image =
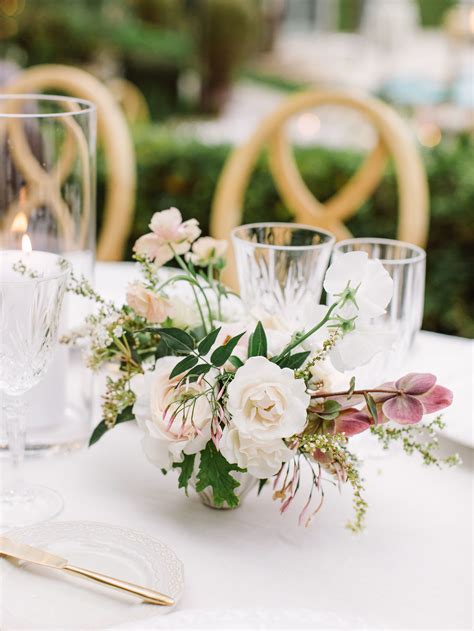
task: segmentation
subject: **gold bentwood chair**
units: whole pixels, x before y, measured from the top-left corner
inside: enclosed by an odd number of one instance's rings
[[[97,106],[98,133],[101,140],[107,165],[107,185],[103,223],[98,241],[97,256],[99,260],[120,260],[128,237],[133,219],[136,182],[135,155],[132,141],[125,116],[111,93],[100,81],[84,70],[62,65],[40,65],[31,67],[14,78],[2,92],[8,94],[33,93],[50,89],[62,91],[73,96],[89,100]],[[75,129],[76,140],[80,147],[81,140]],[[68,159],[66,154],[61,162],[67,165]],[[28,157],[28,152],[24,151],[25,162]],[[67,155],[68,148],[64,147]]]
[[[263,147],[268,149],[269,167],[278,190],[287,207],[294,213],[297,222],[315,225],[329,230],[340,240],[351,236],[343,222],[354,215],[372,193],[381,179],[388,157],[393,159],[398,184],[399,204],[398,238],[421,246],[426,244],[428,232],[429,208],[427,179],[419,152],[406,124],[394,110],[379,100],[366,96],[338,90],[311,90],[296,94],[286,100],[271,114],[265,118],[247,142],[234,150],[224,167],[216,189],[211,212],[211,233],[215,238],[228,239],[231,230],[241,222],[244,196],[252,172]],[[367,118],[378,133],[378,142],[354,176],[330,199],[324,203],[319,202],[308,189],[301,177],[284,131],[285,122],[298,112],[323,105],[337,105],[355,109]],[[233,255],[231,254],[224,279],[233,289],[237,285]]]

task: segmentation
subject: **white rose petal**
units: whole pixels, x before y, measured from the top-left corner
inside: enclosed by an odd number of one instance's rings
[[[241,431],[258,440],[267,440],[288,437],[303,430],[307,421],[306,413],[310,398],[306,391],[304,380],[295,378],[293,371],[287,368],[281,368],[264,357],[250,357],[243,366],[237,370],[235,378],[228,387],[228,408],[235,426]]]
[[[183,454],[193,454],[202,450],[210,438],[210,429],[212,417],[212,409],[206,396],[199,396],[193,405],[193,413],[190,412],[191,403],[183,408],[182,402],[192,394],[199,394],[209,387],[206,382],[177,385],[179,378],[169,379],[169,375],[174,366],[180,361],[180,357],[166,357],[158,359],[153,370],[142,375],[135,376],[131,381],[131,388],[136,396],[133,412],[141,429],[145,432],[144,447],[147,457],[163,468],[168,468],[171,462],[179,461]],[[212,380],[216,371],[209,371],[206,381]],[[176,417],[170,426],[170,420],[174,413]]]
[[[283,462],[286,462],[292,458],[294,454],[285,444],[282,439],[265,440],[259,441],[239,431],[234,427],[227,426],[224,430],[219,445],[219,449],[228,462],[237,464],[241,468],[245,468],[252,475],[260,479],[264,479],[275,475],[279,470]]]

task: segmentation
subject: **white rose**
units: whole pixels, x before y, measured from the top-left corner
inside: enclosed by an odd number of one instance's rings
[[[209,387],[206,382],[177,385],[180,377],[169,379],[169,374],[181,358],[168,356],[157,360],[153,371],[134,377],[131,381],[131,388],[136,396],[133,412],[141,429],[145,432],[143,447],[148,458],[159,467],[169,468],[173,462],[180,461],[183,454],[193,454],[202,450],[210,438],[211,432],[212,409],[205,395],[191,399],[192,395],[201,394]],[[206,378],[207,382],[214,377],[211,371]]]
[[[185,292],[175,292],[171,290],[169,292],[169,297],[170,301],[173,306],[173,315],[172,319],[174,327],[185,329],[193,329],[197,327],[201,324],[201,320],[199,312],[196,306],[195,300],[192,295],[186,295]]]
[[[292,458],[294,454],[285,444],[282,439],[265,440],[259,441],[239,431],[234,427],[226,426],[223,432],[219,445],[219,449],[228,462],[237,464],[241,468],[245,468],[252,475],[261,479],[265,479],[274,475],[278,472],[283,462],[286,462]]]
[[[235,426],[242,432],[258,440],[269,440],[291,436],[302,431],[307,423],[307,409],[310,398],[306,391],[306,387],[303,379],[295,379],[294,372],[288,368],[281,368],[264,357],[251,357],[237,371],[234,379],[228,387],[228,408]]]

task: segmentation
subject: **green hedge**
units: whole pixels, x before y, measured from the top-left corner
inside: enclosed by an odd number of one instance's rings
[[[424,328],[431,330],[470,337],[474,337],[474,319],[472,307],[474,301],[472,279],[474,240],[474,180],[472,173],[473,140],[465,137],[454,140],[444,140],[442,144],[425,154],[425,163],[429,178],[431,195],[431,224],[428,248],[428,268]],[[173,205],[180,208],[186,218],[197,217],[207,233],[209,222],[209,213],[215,186],[229,150],[229,146],[209,146],[176,138],[165,133],[157,126],[136,130],[135,136],[138,166],[138,185],[136,215],[127,253],[130,258],[132,242],[147,230],[147,225],[153,212]],[[322,202],[336,192],[354,171],[362,157],[350,151],[332,151],[323,148],[297,149],[296,154],[303,178]],[[393,173],[389,170],[375,194],[347,225],[356,236],[372,236],[393,237],[396,233],[397,198]],[[275,189],[263,156],[252,178],[246,198],[243,221],[286,220],[291,219],[291,214],[282,203]],[[103,193],[103,166],[99,170],[99,209]]]

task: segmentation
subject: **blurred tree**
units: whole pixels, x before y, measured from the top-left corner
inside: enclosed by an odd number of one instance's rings
[[[201,108],[208,113],[218,111],[226,98],[231,83],[237,70],[251,50],[256,47],[259,18],[259,10],[258,3],[253,0],[195,0],[191,0],[190,5],[195,7],[195,33],[199,54],[199,61],[201,81]]]
[[[0,0],[0,54],[5,59],[11,59],[23,66],[44,63],[61,63],[84,66],[104,80],[120,75],[136,84],[145,95],[154,118],[160,118],[180,110],[181,105],[178,92],[178,80],[184,70],[192,69],[200,75],[202,88],[201,105],[207,110],[213,110],[222,102],[221,98],[253,42],[259,22],[259,4],[256,0]]]

